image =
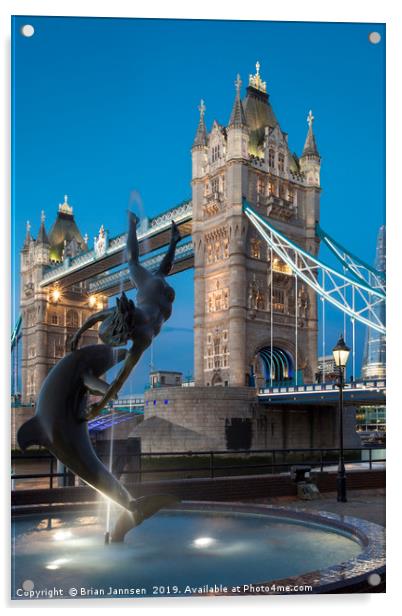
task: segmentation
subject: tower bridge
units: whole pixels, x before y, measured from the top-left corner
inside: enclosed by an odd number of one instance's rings
[[[145,415],[142,437],[150,445],[157,421],[172,436],[175,427],[181,439],[220,448],[231,429],[232,419],[252,419],[257,440],[259,413],[264,415],[264,430],[275,432],[275,420],[270,427],[266,424],[266,403],[278,404],[317,399],[315,390],[299,390],[306,384],[314,384],[317,365],[318,307],[335,306],[352,324],[353,352],[355,322],[361,322],[385,341],[385,276],[350,253],[320,227],[320,157],[313,128],[314,118],[311,110],[307,117],[308,131],[300,158],[290,151],[287,133],[283,131],[276,117],[257,62],[255,74],[250,76],[245,98],[241,99],[241,77],[236,78],[234,103],[226,127],[214,120],[209,132],[205,123],[206,104],[201,100],[199,121],[192,148],[192,198],[153,218],[139,221],[138,233],[142,263],[151,270],[157,268],[170,235],[171,221],[176,221],[182,236],[172,274],[194,268],[194,386],[173,394],[176,424],[172,429],[169,404],[159,414],[158,397],[162,393],[149,391],[145,397],[154,401]],[[67,340],[89,315],[105,307],[110,297],[131,287],[125,262],[125,233],[112,237],[102,225],[91,247],[75,223],[72,207],[66,197],[48,234],[43,213],[37,239],[32,238],[29,224],[21,256],[21,320],[13,341],[22,340],[22,403],[34,402],[46,373],[64,355]],[[339,259],[340,271],[336,271],[317,258],[321,242]],[[97,343],[97,330],[91,329],[84,334],[83,344]],[[333,409],[333,391],[323,389],[320,399]],[[377,392],[365,386],[362,395],[376,397]],[[210,439],[215,428],[221,435],[218,443]],[[280,381],[289,391],[273,391]],[[190,404],[193,410],[191,423],[186,420]],[[212,399],[216,410],[213,421],[210,416]],[[208,432],[200,422],[208,415]],[[227,422],[223,438],[220,420]],[[223,386],[210,395],[208,388]],[[167,449],[170,445],[161,443],[159,449]]]

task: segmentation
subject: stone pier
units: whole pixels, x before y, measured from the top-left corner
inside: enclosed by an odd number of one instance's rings
[[[141,437],[141,448],[143,452],[168,452],[212,450],[233,451],[244,449],[329,448],[337,447],[339,442],[338,419],[338,411],[336,406],[318,407],[304,406],[292,408],[266,406],[259,403],[254,389],[247,387],[170,387],[150,389],[146,392],[144,420],[130,432],[130,436]],[[346,407],[344,417],[344,431],[345,447],[360,447],[360,440],[356,434],[354,421],[355,409]]]

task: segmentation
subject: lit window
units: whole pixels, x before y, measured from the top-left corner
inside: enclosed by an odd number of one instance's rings
[[[251,241],[251,255],[253,258],[260,259],[261,255],[261,243],[259,239],[255,238],[254,237]]]

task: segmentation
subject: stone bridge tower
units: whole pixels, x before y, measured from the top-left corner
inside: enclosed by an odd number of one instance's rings
[[[223,127],[215,120],[208,134],[205,122],[205,104],[201,101],[199,123],[192,149],[193,236],[195,255],[195,381],[198,386],[241,386],[270,382],[307,382],[313,380],[317,359],[317,307],[315,294],[301,282],[296,283],[291,270],[273,254],[243,213],[243,199],[289,238],[312,254],[317,254],[319,245],[314,226],[319,220],[320,182],[320,158],[314,137],[312,112],[308,117],[308,131],[303,152],[300,158],[290,152],[287,134],[281,129],[270,103],[266,85],[260,75],[260,66],[257,62],[255,75],[250,75],[245,99],[241,100],[241,80],[237,77],[235,98],[228,125]],[[298,314],[298,332],[296,349],[295,320],[296,305]]]
[[[21,362],[22,384],[22,404],[35,403],[42,382],[51,368],[65,353],[67,340],[92,312],[103,308],[102,298],[96,298],[95,302],[88,295],[85,282],[67,289],[57,286],[49,289],[41,286],[44,273],[54,264],[62,262],[72,256],[87,249],[86,239],[82,237],[74,219],[73,211],[65,196],[64,203],[60,204],[56,220],[48,235],[45,228],[45,215],[42,211],[40,228],[36,240],[32,237],[29,222],[24,244],[21,251],[20,308],[22,319],[22,358]],[[89,330],[84,336],[83,344],[97,343],[97,330]]]

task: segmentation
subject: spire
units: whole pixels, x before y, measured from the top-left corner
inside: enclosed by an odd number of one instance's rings
[[[26,225],[26,233],[23,247],[25,248],[28,246],[32,239],[30,231],[31,231],[31,226],[30,221],[27,220]]]
[[[236,95],[228,127],[235,127],[235,128],[247,126],[246,118],[240,96],[240,91],[242,82],[238,73],[235,83],[236,91]]]
[[[253,87],[255,89],[265,93],[267,92],[267,88],[266,83],[265,81],[262,81],[260,74],[260,63],[258,60],[256,63],[256,74],[254,75],[250,74],[249,77],[249,86]]]
[[[193,144],[193,147],[200,146],[207,146],[207,133],[204,118],[206,107],[203,100],[201,98],[200,104],[198,108],[200,113],[200,117],[198,126]]]
[[[302,157],[309,156],[314,156],[320,158],[313,131],[313,127],[314,117],[311,110],[310,110],[307,118],[307,122],[309,126],[307,135],[306,140],[304,146]]]
[[[41,223],[37,239],[37,243],[38,242],[46,244],[49,244],[49,240],[46,232],[45,225],[45,214],[44,210],[42,210],[41,215]]]
[[[66,195],[64,195],[64,202],[63,204],[59,204],[59,212],[70,215],[74,214],[73,213],[73,209],[71,205],[69,204],[68,203],[68,196]]]

